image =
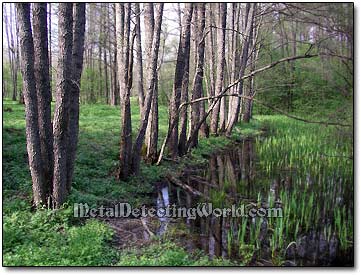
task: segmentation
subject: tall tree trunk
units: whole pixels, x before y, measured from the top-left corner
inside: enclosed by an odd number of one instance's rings
[[[67,161],[68,157],[67,153],[68,141],[68,134],[70,93],[72,86],[71,78],[72,76],[72,55],[73,33],[73,3],[60,3],[58,10],[59,20],[58,24],[59,30],[58,40],[59,50],[57,72],[57,80],[56,99],[53,130],[54,136],[54,159],[53,198],[55,207],[58,208],[64,202],[67,192]]]
[[[109,77],[108,70],[109,66],[108,61],[108,50],[109,52],[108,37],[110,36],[109,29],[109,10],[108,12],[109,5],[102,3],[102,15],[104,18],[104,27],[103,25],[104,31],[104,36],[103,40],[104,46],[104,50],[103,57],[104,55],[104,60],[103,67],[104,65],[105,85],[105,104],[109,104],[109,95],[110,97],[109,88]]]
[[[145,46],[146,50],[145,52],[146,56],[145,60],[146,64],[146,73],[147,77],[151,73],[152,67],[151,63],[152,63],[151,53],[152,55],[152,47],[154,32],[154,5],[150,3],[145,3],[143,4],[144,10],[144,14],[145,36]],[[145,137],[146,155],[148,155],[150,148],[149,148],[151,144],[151,123],[148,123],[147,125]],[[148,121],[152,121],[152,102],[151,104],[149,117]],[[141,115],[141,116],[141,118],[144,114],[144,109]],[[148,79],[145,80],[148,81]],[[145,84],[148,85],[148,83]]]
[[[8,20],[8,15],[6,9],[5,10],[6,4],[4,7],[4,11],[5,31],[7,40],[8,50],[8,55],[10,68],[10,72],[12,80],[13,88],[12,96],[12,100],[16,101],[17,93],[17,82],[15,76],[15,49],[13,37],[12,32],[12,16],[11,5],[10,7],[9,14],[9,18]]]
[[[140,156],[142,145],[144,141],[145,134],[147,127],[150,110],[153,97],[154,87],[156,83],[157,72],[158,57],[160,42],[160,37],[164,3],[159,3],[157,9],[157,13],[155,22],[154,27],[154,33],[152,41],[151,61],[147,70],[147,92],[142,116],[138,134],[133,147],[132,158],[132,170],[136,175],[139,171],[140,165]]]
[[[16,101],[18,91],[18,82],[17,84],[18,76],[18,56],[17,58],[18,52],[18,43],[15,44],[15,41],[13,35],[13,13],[12,9],[13,5],[12,3],[10,6],[10,25],[11,29],[10,34],[11,42],[13,49],[12,56],[13,54],[13,80],[14,84],[13,93],[13,100]]]
[[[117,52],[118,44],[116,32],[116,8],[115,4],[112,4],[112,8],[114,16],[113,15],[114,21],[113,35],[114,37],[114,50],[113,52],[114,54],[112,76],[113,80],[112,97],[111,105],[113,106],[118,105],[119,101],[120,90],[118,76],[118,64],[117,59],[118,61]]]
[[[225,36],[226,20],[226,16],[227,10],[226,3],[220,3],[219,6],[218,18],[217,41],[217,67],[216,86],[215,95],[219,95],[222,91],[223,87],[224,72],[225,62]],[[213,134],[217,134],[218,130],[218,122],[220,107],[220,102],[218,101],[215,106],[212,112],[211,119],[210,132]]]
[[[19,37],[20,37],[19,33],[20,33],[19,29],[18,16],[16,12],[15,16],[16,34],[16,42],[17,45],[16,50],[16,65],[17,69],[20,68],[20,55],[19,50],[20,46]],[[19,92],[19,97],[18,102],[21,104],[25,104],[25,102],[23,92],[21,89]]]
[[[237,80],[239,73],[240,60],[239,59],[240,52],[239,47],[240,42],[239,36],[235,34],[240,30],[239,25],[240,27],[240,6],[237,7],[237,3],[233,3],[233,8],[232,10],[233,14],[232,29],[235,29],[236,32],[232,32],[232,68],[230,73],[231,75],[231,83]],[[236,112],[236,115],[239,111],[240,98],[236,97],[230,97],[229,100],[228,114],[227,123],[227,129],[232,117]],[[234,86],[236,87],[232,87],[231,92],[237,94],[239,85]],[[238,115],[234,118],[237,120],[233,123],[238,123]]]
[[[203,79],[204,71],[203,73],[204,61],[204,56],[205,40],[204,36],[205,22],[205,4],[199,3],[197,9],[197,20],[198,18],[196,29],[197,52],[197,56],[196,58],[197,62],[193,85],[192,94],[192,101],[197,99],[203,96]],[[201,116],[201,108],[203,108],[203,116],[204,114],[204,102],[200,102],[191,105],[191,118],[190,137],[192,137],[192,140],[190,140],[190,147],[197,146],[198,142],[198,135],[196,131],[198,131],[196,128]],[[201,127],[203,134],[206,135],[206,127]],[[206,125],[205,121],[202,125]]]
[[[17,16],[19,23],[19,32],[21,52],[20,61],[21,59],[21,70],[23,78],[23,92],[25,104],[26,136],[27,150],[32,181],[33,196],[34,204],[38,207],[45,203],[44,178],[42,167],[41,150],[40,141],[38,119],[37,98],[34,69],[34,48],[30,18],[30,4],[24,3],[16,3]]]
[[[129,76],[129,66],[130,44],[130,28],[131,6],[129,3],[123,4],[116,3],[116,12],[117,52],[120,93],[121,111],[121,126],[120,149],[120,153],[119,157],[120,161],[119,174],[119,178],[124,179],[130,175],[131,171],[131,161],[132,139],[131,114],[130,97]]]
[[[246,39],[245,43],[244,43],[242,51],[243,51],[242,56],[241,66],[240,77],[242,77],[243,76],[247,65],[248,60],[248,53],[250,46],[251,43],[253,43],[252,39],[254,26],[253,28],[253,25],[254,17],[256,6],[256,4],[251,4],[248,17],[247,30],[246,32],[249,38],[250,39]],[[251,111],[251,100],[245,98],[243,107],[244,109],[244,113],[242,119],[243,122],[247,123],[250,121]],[[241,89],[240,94],[242,94],[244,89],[244,95],[246,96],[250,96],[249,91],[249,90],[243,88],[243,80],[240,86]],[[231,128],[227,131],[229,135],[232,129]],[[233,129],[234,125],[232,125]]]
[[[203,81],[205,73],[204,72],[205,47],[205,35],[206,37],[205,28],[205,3],[204,5],[200,4],[201,5],[198,18],[200,18],[201,22],[199,25],[200,40],[197,46],[201,48],[202,49],[198,49],[199,60],[198,61],[198,67],[203,69],[199,70],[201,78],[199,80],[198,87],[199,85],[200,91],[200,97],[206,96],[205,95],[203,87]],[[201,125],[199,132],[202,137],[208,137],[209,135],[209,127],[206,120]],[[204,117],[206,112],[205,107],[205,101],[201,101],[200,104],[199,108],[200,118]]]
[[[245,31],[246,37],[243,41],[241,58],[240,63],[240,69],[237,75],[238,78],[240,78],[244,75],[247,63],[248,55],[250,40],[250,36],[252,35],[253,25],[253,19],[255,11],[255,5],[253,4],[247,3],[245,21]],[[240,108],[240,102],[239,98],[233,100],[234,105],[230,111],[229,118],[227,125],[226,134],[230,135],[234,127],[237,122]],[[243,80],[238,85],[238,94],[242,96],[243,90]]]
[[[137,63],[136,61],[137,67],[137,75],[138,73],[137,81],[137,85],[139,102],[140,110],[140,114],[142,113],[142,109],[144,105],[144,96],[143,75],[143,67],[142,54],[141,37],[140,16],[140,5],[139,3],[135,3],[136,23],[136,43]]]
[[[178,156],[178,109],[180,105],[181,97],[182,93],[183,81],[185,74],[189,74],[189,62],[190,40],[191,21],[192,17],[193,9],[193,5],[194,4],[190,3],[185,4],[183,22],[182,30],[180,34],[177,57],[174,79],[173,90],[169,111],[169,129],[170,133],[168,133],[169,137],[168,146],[171,157],[174,158]],[[185,144],[186,140],[186,135],[181,136],[179,141]],[[174,126],[172,130],[170,128],[173,122]],[[186,94],[188,97],[188,90],[187,88]],[[186,115],[186,110],[184,115],[184,112],[182,116]],[[186,63],[188,63],[187,69],[186,67]],[[188,88],[188,83],[188,81],[186,84]],[[183,97],[186,95],[183,93]],[[186,123],[182,125],[186,125]]]
[[[187,25],[184,21],[184,28],[190,28],[186,31],[186,35],[184,39],[185,43],[184,54],[184,73],[182,78],[181,89],[181,103],[188,101],[188,91],[189,81],[190,47],[190,42],[191,32],[190,34],[191,26],[191,16]],[[180,134],[179,132],[178,151],[178,155],[181,156],[186,153],[187,134],[188,112],[188,108],[182,108],[179,114],[180,117],[179,122]]]
[[[41,154],[45,185],[46,198],[50,197],[52,190],[53,162],[53,138],[51,118],[51,94],[49,72],[48,40],[47,19],[47,3],[34,3],[32,12],[33,18],[34,42],[35,61],[34,59],[35,78],[37,89],[38,115],[39,131],[40,136]]]
[[[209,75],[208,96],[214,96],[215,94],[215,85],[216,79],[215,66],[215,52],[214,39],[215,37],[213,25],[213,20],[212,3],[207,3],[206,16],[209,33],[206,37],[206,44],[207,42],[206,51],[206,64],[209,64]]]
[[[74,22],[73,23],[73,37],[72,60],[72,81],[70,97],[69,116],[69,132],[67,162],[67,191],[69,194],[71,187],[76,155],[76,150],[78,141],[79,125],[79,107],[81,76],[83,68],[83,60],[85,33],[85,3],[75,3],[73,13]]]
[[[51,3],[48,3],[48,9],[49,7],[48,14],[48,23],[49,21],[48,29],[48,33],[49,41],[48,45],[49,49],[49,78],[50,88],[51,100],[52,98],[52,44],[52,7],[51,9],[52,5]]]
[[[150,162],[154,162],[157,157],[158,133],[159,129],[158,120],[158,73],[161,65],[158,61],[159,58],[157,58],[157,63],[154,75],[153,93],[151,106],[146,133],[146,142],[147,152],[146,159]],[[153,30],[152,38],[154,39],[154,25],[155,23],[150,22],[153,26],[151,27]],[[152,60],[150,59],[150,63],[148,63],[152,72]],[[153,22],[154,20],[154,14],[153,16]],[[158,51],[159,53],[159,48]]]

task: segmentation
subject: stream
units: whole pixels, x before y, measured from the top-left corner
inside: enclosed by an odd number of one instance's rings
[[[218,257],[244,262],[248,265],[270,266],[274,265],[297,266],[347,266],[353,264],[353,179],[339,173],[326,171],[318,175],[304,169],[282,165],[270,166],[270,162],[278,164],[277,159],[265,160],[261,138],[243,140],[226,149],[209,156],[208,163],[200,168],[187,167],[179,180],[203,195],[196,195],[169,181],[157,185],[156,202],[158,207],[164,207],[171,204],[175,204],[180,207],[193,207],[202,202],[212,202],[215,207],[246,204],[261,207],[282,207],[284,217],[218,217],[214,216],[178,219],[160,218],[160,226],[157,231],[158,236],[165,233],[169,223],[184,223],[193,236],[188,241],[190,247],[201,249],[211,258]]]

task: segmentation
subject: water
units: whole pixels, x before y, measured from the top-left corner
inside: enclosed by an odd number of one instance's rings
[[[253,265],[344,266],[353,264],[353,176],[342,172],[342,166],[332,170],[326,168],[320,159],[319,170],[311,169],[281,165],[277,167],[278,159],[268,157],[262,140],[247,139],[228,149],[210,156],[207,165],[201,169],[186,168],[180,180],[203,194],[203,198],[192,194],[173,184],[164,184],[158,188],[158,206],[164,206],[175,203],[179,206],[191,207],[205,201],[213,203],[214,207],[222,207],[252,203],[258,206],[282,206],[283,218],[242,217],[236,218],[211,216],[206,218],[186,219],[185,222],[192,233],[194,246],[205,251],[211,257],[223,257]],[[170,220],[163,219],[157,234],[163,234]]]

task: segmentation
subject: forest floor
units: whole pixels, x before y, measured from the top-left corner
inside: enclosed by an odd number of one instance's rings
[[[67,202],[61,210],[56,212],[47,210],[35,212],[31,209],[31,180],[28,168],[25,137],[25,121],[24,106],[10,100],[3,100],[3,180],[4,244],[4,265],[113,265],[116,261],[117,250],[107,249],[102,245],[105,239],[107,244],[114,243],[109,237],[113,233],[111,228],[98,220],[86,221],[73,218],[73,203],[86,203],[91,206],[102,205],[110,205],[115,202],[126,201],[135,207],[153,203],[154,195],[153,183],[170,170],[175,172],[175,168],[180,171],[185,163],[199,164],[206,160],[205,157],[214,151],[225,147],[232,142],[232,138],[218,137],[212,137],[208,139],[200,139],[199,146],[179,162],[164,161],[159,167],[142,163],[140,175],[132,178],[125,182],[119,182],[114,177],[118,162],[120,127],[120,114],[119,107],[97,104],[81,106],[79,142],[72,191]],[[159,145],[163,140],[166,134],[168,122],[167,116],[168,112],[166,106],[160,106],[159,113]],[[260,133],[261,124],[255,122],[242,128],[242,135],[256,135]],[[134,133],[139,122],[139,107],[134,99],[132,99],[132,121]],[[97,255],[103,254],[105,250],[109,256],[98,260]],[[173,244],[163,243],[158,245],[172,246]],[[235,134],[233,138],[239,138],[239,134]],[[77,260],[71,257],[78,254]],[[64,251],[73,251],[66,255]],[[178,251],[177,246],[173,248]],[[239,132],[238,127],[235,132]]]
[[[185,165],[204,163],[212,152],[225,148],[235,141],[247,136],[257,136],[266,130],[273,131],[272,121],[274,117],[278,126],[283,123],[287,124],[291,120],[281,116],[256,116],[249,125],[237,125],[231,138],[221,136],[200,139],[199,146],[177,162],[163,161],[159,167],[142,163],[140,175],[125,182],[114,179],[114,173],[118,164],[120,125],[119,108],[99,104],[81,105],[79,142],[72,191],[65,206],[58,211],[44,210],[34,212],[31,207],[31,181],[27,163],[25,131],[24,106],[6,99],[3,103],[3,251],[3,264],[9,266],[46,265],[70,265],[79,266],[110,265],[164,265],[168,266],[181,265],[234,265],[231,261],[220,259],[209,260],[207,256],[200,251],[195,251],[192,255],[176,241],[190,237],[186,228],[169,229],[165,237],[153,237],[150,241],[140,242],[135,245],[137,230],[143,226],[139,222],[133,225],[133,229],[129,229],[130,224],[116,224],[93,219],[81,220],[73,217],[73,203],[86,203],[91,206],[110,205],[116,202],[126,201],[135,207],[154,204],[154,185],[165,173],[181,171]],[[159,106],[159,144],[162,144],[168,126],[167,107]],[[139,123],[139,108],[136,101],[132,98],[132,126],[135,133]],[[125,233],[114,236],[114,228]],[[126,234],[129,234],[129,242],[124,241]],[[152,222],[148,225],[152,231]],[[153,255],[159,255],[156,259]]]

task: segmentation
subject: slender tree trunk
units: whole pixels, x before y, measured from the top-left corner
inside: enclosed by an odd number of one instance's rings
[[[152,52],[152,47],[154,32],[154,5],[150,3],[145,3],[143,4],[144,10],[144,14],[145,36],[145,47],[146,51],[145,52],[146,56],[145,60],[146,64],[146,74],[147,76],[152,73],[151,72],[152,68],[151,66],[152,60],[151,56]],[[145,137],[146,154],[148,155],[151,141],[151,123],[148,123],[147,126]],[[151,104],[149,118],[150,122],[152,119],[152,102]],[[141,118],[144,114],[144,110],[143,109],[143,114],[141,114]],[[148,81],[148,79],[145,80]],[[145,84],[148,85],[148,83]]]
[[[240,61],[239,57],[240,53],[239,44],[240,46],[239,40],[240,42],[239,36],[236,35],[235,32],[232,32],[232,56],[233,54],[232,60],[231,79],[231,83],[237,80],[239,75],[240,65]],[[226,128],[228,129],[230,123],[233,115],[238,114],[234,118],[236,124],[238,121],[238,117],[240,101],[239,97],[229,97],[229,102],[227,124]],[[233,23],[233,27],[236,31],[240,31],[240,7],[235,3],[233,3],[233,16],[234,18]],[[231,93],[238,93],[239,84],[231,88]]]
[[[71,187],[76,155],[76,150],[78,141],[79,125],[79,106],[80,92],[81,76],[83,68],[83,60],[85,33],[85,3],[75,3],[73,13],[74,22],[73,23],[73,37],[72,60],[72,77],[69,112],[69,132],[67,162],[67,191],[69,194]]]
[[[70,100],[69,91],[71,91],[72,85],[71,79],[72,75],[72,55],[73,33],[73,3],[60,3],[58,10],[59,20],[58,24],[59,28],[59,42],[58,40],[59,49],[57,73],[57,78],[56,100],[54,118],[54,126],[53,130],[54,136],[54,159],[53,198],[55,207],[58,208],[64,201],[67,194],[67,161],[68,157],[67,153],[68,141],[69,108]]]
[[[18,52],[18,42],[16,45],[13,35],[13,13],[12,9],[13,5],[12,3],[10,6],[10,25],[11,29],[10,33],[10,37],[13,50],[12,52],[13,58],[13,80],[14,84],[13,93],[13,100],[16,101],[18,90],[18,82],[17,84],[18,76],[18,56],[17,58]]]
[[[12,100],[16,101],[17,93],[17,82],[15,78],[15,57],[14,59],[15,51],[14,42],[12,32],[12,20],[11,16],[12,12],[11,9],[11,5],[10,8],[9,13],[10,21],[8,18],[7,12],[5,8],[7,6],[4,6],[4,10],[5,14],[4,13],[5,27],[5,31],[7,40],[8,50],[8,55],[10,68],[10,72],[12,80],[13,88],[12,96]]]
[[[30,18],[30,4],[26,3],[16,3],[17,16],[19,23],[19,32],[21,52],[21,68],[23,79],[23,90],[25,105],[26,139],[29,164],[32,180],[33,197],[34,203],[37,207],[41,206],[46,201],[44,189],[45,188],[44,179],[42,168],[41,150],[40,141],[38,119],[37,98],[34,69],[34,48]]]
[[[250,38],[252,35],[253,25],[253,21],[255,10],[255,5],[253,4],[247,3],[246,11],[245,24],[245,29],[246,37],[243,41],[242,49],[242,53],[240,63],[240,69],[237,78],[242,78],[245,72],[246,67],[248,59],[248,54],[250,42]],[[233,103],[234,103],[232,112],[229,115],[229,120],[227,125],[226,134],[230,135],[238,119],[240,107],[240,102],[239,97],[238,99],[234,99]],[[238,94],[241,95],[243,94],[243,79],[238,85]],[[248,108],[245,104],[244,106],[244,111]],[[249,95],[246,92],[245,95]],[[245,102],[249,102],[246,99]]]
[[[157,14],[154,26],[154,33],[152,41],[151,61],[147,70],[147,92],[142,116],[138,134],[133,147],[132,158],[132,170],[135,174],[139,173],[140,163],[140,156],[142,145],[143,144],[147,127],[150,110],[153,97],[154,87],[156,83],[158,58],[159,49],[160,43],[160,37],[164,3],[159,3],[157,9]]]
[[[157,151],[158,141],[159,124],[158,115],[158,72],[156,72],[155,75],[155,81],[153,91],[153,97],[152,101],[151,108],[148,125],[150,126],[149,129],[149,138],[147,142],[147,154],[146,159],[150,162],[152,163],[156,161],[158,153]]]
[[[48,45],[49,49],[49,79],[50,87],[51,101],[52,99],[52,44],[52,7],[51,9],[52,4],[50,3],[48,3],[48,9],[49,7],[48,14],[48,23],[49,21],[48,29],[49,41]]]
[[[137,63],[136,61],[137,67],[137,75],[138,73],[137,81],[137,85],[139,102],[140,110],[140,114],[142,113],[142,109],[144,105],[144,100],[143,71],[142,50],[141,41],[141,37],[140,16],[140,5],[139,3],[135,3],[136,23],[136,43]]]
[[[205,22],[205,4],[199,3],[197,9],[197,16],[198,20],[196,28],[197,32],[196,31],[197,51],[197,63],[192,92],[192,100],[195,100],[203,96],[203,79],[204,71],[203,73],[204,61],[204,56],[205,40],[204,36]],[[191,105],[191,118],[190,137],[192,137],[192,140],[190,140],[190,147],[195,147],[198,143],[198,136],[196,127],[198,123],[201,116],[200,110],[202,105],[204,114],[204,102],[200,102]],[[203,134],[206,135],[206,131],[205,127],[201,127]],[[205,122],[201,125],[206,125]]]
[[[209,83],[208,96],[214,96],[215,94],[215,84],[216,80],[215,65],[215,50],[214,39],[215,37],[214,32],[214,28],[212,28],[213,22],[213,20],[212,3],[207,3],[207,14],[206,18],[208,21],[209,34],[206,37],[207,42],[206,53],[207,64],[209,64]]]
[[[189,22],[185,27],[188,26],[189,28],[189,32],[187,32],[187,36],[185,37],[186,45],[187,45],[184,50],[184,72],[182,80],[181,93],[181,103],[187,102],[188,100],[189,73],[190,59],[190,39],[191,35],[190,30],[191,19],[190,17]],[[187,133],[188,112],[188,108],[186,107],[181,109],[179,113],[180,118],[179,122],[180,134],[179,132],[178,151],[178,155],[181,156],[186,153]]]
[[[114,54],[112,75],[113,81],[113,85],[112,98],[111,105],[113,106],[118,105],[119,101],[120,90],[118,76],[118,64],[117,59],[118,61],[117,52],[118,44],[116,32],[116,27],[113,28],[114,46],[114,50],[113,52]],[[114,26],[116,26],[116,9],[115,4],[112,4],[112,6],[114,17]]]
[[[104,36],[103,40],[104,46],[104,54],[103,52],[104,59],[103,68],[104,66],[105,84],[105,103],[109,105],[109,94],[110,96],[109,89],[109,77],[108,70],[109,66],[108,61],[108,50],[109,52],[108,38],[110,34],[109,31],[109,10],[108,12],[109,5],[104,3],[101,4],[102,10],[102,15],[104,19],[104,23],[103,27],[104,31]]]
[[[120,153],[119,157],[120,161],[119,178],[125,179],[131,174],[131,161],[132,139],[131,114],[129,78],[129,66],[130,44],[130,27],[131,7],[129,3],[123,4],[116,3],[116,14],[117,50],[119,80],[121,108],[121,126],[120,149]]]
[[[226,3],[220,3],[219,6],[218,19],[219,25],[217,31],[217,67],[216,86],[215,95],[219,95],[222,92],[224,75],[225,59],[225,38],[226,16],[227,11],[226,7]],[[217,102],[212,112],[211,119],[210,131],[213,135],[218,133],[218,121],[220,108],[220,104],[221,103]]]
[[[178,109],[180,104],[182,93],[183,85],[183,81],[185,74],[189,74],[189,62],[190,40],[191,21],[192,17],[193,9],[193,3],[188,3],[185,5],[183,21],[184,25],[180,34],[177,57],[174,80],[173,88],[173,92],[170,105],[169,116],[169,128],[172,123],[174,123],[174,129],[169,129],[170,133],[168,133],[169,137],[168,146],[171,157],[174,158],[178,156]],[[186,135],[180,137],[179,143],[183,139],[182,141],[185,145],[186,139]],[[188,90],[183,94],[183,100],[187,100],[188,96]],[[183,116],[186,115],[186,110],[183,114]],[[186,84],[188,88],[188,80]],[[188,64],[186,69],[186,63]],[[185,99],[185,95],[187,96]],[[182,125],[186,125],[186,123]]]
[[[35,78],[37,89],[38,115],[39,131],[40,136],[41,154],[45,185],[46,198],[50,197],[52,190],[53,162],[53,138],[51,118],[51,94],[49,72],[48,40],[47,19],[47,3],[34,3],[32,12],[33,18],[34,42],[35,61],[34,59]]]
[[[256,5],[257,4],[250,4],[251,6],[249,12],[248,18],[247,29],[246,33],[248,34],[249,39],[246,39],[245,43],[244,43],[242,51],[243,51],[242,55],[241,68],[240,76],[242,77],[244,74],[248,60],[247,60],[249,48],[251,43],[254,41],[252,41],[253,31],[253,24]],[[243,122],[248,123],[250,120],[251,112],[250,114],[251,108],[251,100],[245,98],[244,103],[244,113],[242,119]],[[241,94],[243,94],[243,90],[244,89],[244,95],[246,96],[250,96],[249,92],[250,91],[243,88],[243,84],[243,80],[240,86],[242,90]],[[229,135],[232,129],[230,128],[227,133]],[[234,125],[232,125],[233,129]]]

